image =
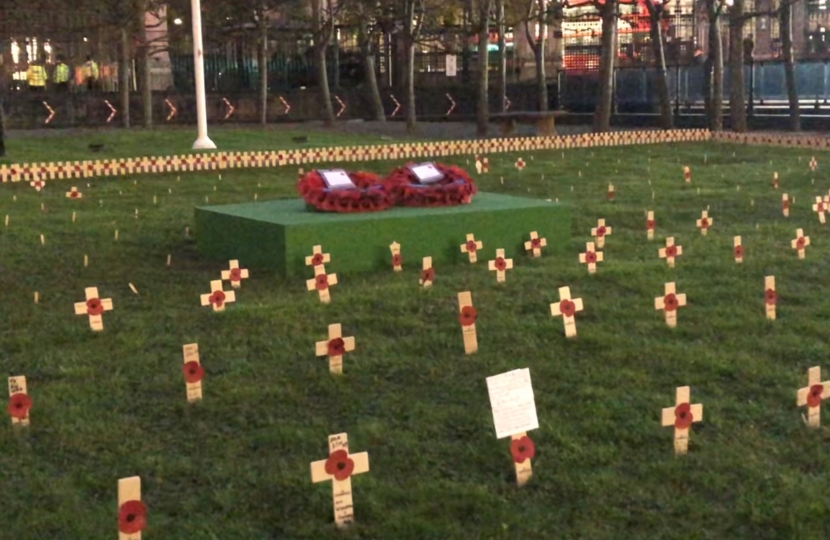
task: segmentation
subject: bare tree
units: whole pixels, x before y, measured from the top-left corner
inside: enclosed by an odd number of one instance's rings
[[[665,58],[663,34],[661,28],[661,22],[668,2],[664,3],[657,0],[645,0],[645,4],[649,14],[650,34],[655,61],[655,67],[657,71],[657,86],[660,111],[661,125],[662,129],[673,129],[673,116],[668,85],[667,67]]]
[[[334,124],[335,119],[328,78],[326,52],[333,37],[335,24],[334,9],[330,0],[311,0],[312,15],[314,34],[314,53],[317,71],[317,77],[323,103],[324,124],[330,126]]]
[[[790,116],[790,127],[792,131],[800,131],[801,127],[800,122],[800,108],[798,92],[796,84],[792,34],[793,5],[798,0],[781,0],[778,12],[783,62],[784,60],[785,80],[787,91]]]
[[[708,127],[713,131],[721,131],[723,122],[723,51],[719,21],[723,5],[722,0],[705,0],[705,5],[708,21],[708,52],[704,67],[704,96]]]
[[[379,21],[386,6],[383,2],[376,0],[341,0],[343,5],[343,12],[344,20],[357,27],[357,41],[362,59],[365,75],[365,83],[368,88],[373,119],[380,122],[384,122],[386,118],[378,84],[375,57],[378,51],[377,44],[382,31]]]
[[[529,0],[528,11],[525,28],[527,41],[534,54],[536,66],[536,80],[539,104],[538,105],[539,111],[547,111],[549,102],[547,85],[546,64],[546,52],[548,28],[548,12],[545,0]],[[532,27],[538,28],[537,36],[533,36]]]
[[[403,30],[402,35],[406,54],[405,69],[406,105],[405,109],[406,115],[407,131],[413,134],[417,128],[415,85],[415,45],[420,36],[423,27],[425,16],[425,0],[402,0],[403,14]]]
[[[738,132],[745,132],[747,128],[745,90],[744,69],[743,27],[747,19],[744,13],[744,0],[731,0],[732,4],[729,13],[729,21],[730,33],[729,40],[730,46],[729,50],[730,84],[730,117],[732,130]]]
[[[599,79],[600,85],[598,99],[594,116],[594,132],[605,132],[610,130],[610,122],[613,104],[613,93],[614,65],[617,52],[617,0],[606,0],[602,3],[598,0],[593,0],[594,6],[599,10],[602,22],[601,55],[599,70]]]
[[[478,56],[479,68],[477,114],[477,132],[478,136],[483,137],[488,134],[489,112],[489,29],[490,12],[492,8],[492,0],[477,0],[478,4],[476,25],[478,30]]]
[[[505,29],[505,0],[495,0],[496,21],[498,36],[498,88],[497,92],[498,96],[498,106],[500,111],[504,111],[507,100],[507,71]]]

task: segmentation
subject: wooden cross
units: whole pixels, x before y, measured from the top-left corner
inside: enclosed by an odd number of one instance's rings
[[[560,301],[555,303],[550,304],[551,314],[555,317],[561,315],[563,319],[566,337],[571,338],[577,335],[575,320],[574,314],[583,310],[583,303],[582,299],[572,299],[569,287],[561,287],[559,290]]]
[[[38,192],[40,192],[45,186],[45,181],[41,180],[31,180],[30,185]]]
[[[328,440],[329,454],[327,459],[314,462],[310,465],[312,482],[317,483],[330,480],[332,484],[332,493],[334,513],[334,521],[338,527],[345,527],[354,521],[354,517],[351,478],[352,475],[365,473],[369,471],[369,461],[367,453],[349,454],[348,439],[346,432],[335,435],[330,435]]]
[[[320,245],[315,245],[317,246],[313,246],[312,255],[306,257],[305,261],[305,265],[315,267],[320,266],[326,263],[330,262],[330,254],[322,252],[322,249]]]
[[[146,508],[141,501],[141,478],[137,476],[135,477],[126,478],[118,480],[118,506],[119,504],[118,517],[119,540],[141,540],[141,533],[146,525]]]
[[[609,201],[613,201],[615,197],[615,192],[614,185],[609,183],[608,188],[607,194],[607,198]]]
[[[330,371],[333,374],[343,374],[343,355],[347,352],[355,350],[355,337],[342,337],[342,328],[341,324],[331,324],[328,328],[328,340],[322,341],[316,343],[316,356],[324,356],[328,355]]]
[[[708,211],[704,210],[701,214],[701,218],[695,222],[697,226],[701,231],[701,234],[705,236],[708,232],[708,228],[713,224],[713,220],[708,216]]]
[[[656,225],[654,218],[654,211],[647,211],[646,226],[647,236],[648,240],[653,240],[654,236],[654,233]]]
[[[817,165],[818,165],[815,157],[813,155],[809,163],[809,166],[812,172],[815,172],[816,168],[817,170]]]
[[[76,199],[82,198],[82,192],[78,191],[77,187],[73,186],[74,187],[71,187],[70,191],[66,192],[66,196],[67,198]]]
[[[515,166],[520,172],[525,168],[526,164],[522,158],[521,157],[516,161]]]
[[[684,179],[686,183],[690,183],[691,181],[691,174],[690,167],[685,165],[683,171],[684,175]]]
[[[210,282],[211,288],[211,293],[201,294],[201,305],[206,306],[211,305],[214,312],[221,312],[225,310],[225,304],[235,302],[235,291],[223,291],[223,284],[222,280],[214,280]]]
[[[186,384],[186,393],[188,402],[192,403],[202,399],[202,380],[204,372],[200,362],[198,347],[197,343],[183,345],[183,372]]]
[[[735,236],[733,239],[733,252],[734,258],[736,263],[743,263],[743,251],[742,240],[740,236]]]
[[[479,175],[482,173],[483,169],[483,164],[479,156],[476,156],[475,160],[475,164],[476,170]]]
[[[249,278],[249,273],[248,269],[240,269],[238,260],[229,260],[229,270],[225,270],[221,272],[222,280],[228,280],[233,288],[239,288],[241,285],[241,280]]]
[[[785,217],[789,216],[790,201],[787,193],[783,194],[782,195],[782,212]]]
[[[480,241],[476,241],[473,234],[467,234],[465,243],[460,245],[460,249],[462,253],[467,253],[469,256],[469,260],[471,264],[477,262],[477,257],[476,252],[482,248],[484,244]]]
[[[330,294],[329,287],[337,284],[337,278],[336,274],[327,274],[324,266],[322,265],[314,266],[315,278],[307,280],[307,287],[308,291],[312,291],[316,289],[318,291],[321,302],[328,304],[330,301]]]
[[[485,174],[490,172],[489,171],[489,158],[485,156],[481,160],[482,166],[482,170],[481,172]]]
[[[389,246],[392,256],[391,260],[393,269],[396,273],[402,271],[402,259],[400,251],[400,243],[394,242]]]
[[[690,404],[690,386],[685,386],[676,388],[676,395],[675,406],[662,409],[662,427],[674,426],[674,447],[676,455],[682,455],[688,453],[689,433],[691,423],[703,421],[703,408],[702,404]]]
[[[422,271],[420,276],[419,283],[424,289],[429,288],[433,285],[434,279],[434,270],[432,267],[432,257],[424,257],[422,261]]]
[[[606,235],[610,235],[612,232],[612,227],[606,227],[604,219],[598,219],[597,227],[591,229],[591,236],[596,239],[596,246],[603,249]]]
[[[810,239],[808,236],[804,236],[803,229],[798,228],[796,232],[796,238],[791,241],[792,250],[793,249],[797,250],[799,260],[800,259],[804,259],[806,255],[806,247],[810,245]]]
[[[775,281],[775,276],[765,276],[765,294],[766,316],[767,320],[776,320],[776,313],[777,295]]]
[[[670,327],[676,327],[677,323],[677,309],[686,305],[686,294],[676,294],[675,282],[665,283],[665,296],[655,298],[655,309],[664,311],[666,324]]]
[[[675,263],[675,258],[682,255],[682,246],[675,245],[674,237],[666,237],[666,246],[663,248],[659,248],[658,253],[659,258],[665,258],[669,267],[674,269]]]
[[[778,171],[774,172],[773,178],[772,185],[774,189],[778,189],[779,185]]]
[[[586,253],[579,253],[579,260],[581,264],[587,264],[589,274],[594,274],[596,271],[596,262],[603,262],[603,253],[595,250],[594,243],[588,242],[586,245]]]
[[[533,256],[531,257],[537,258],[541,256],[541,251],[544,246],[545,248],[547,244],[545,238],[539,238],[537,231],[530,232],[530,240],[525,242],[524,246],[527,252],[528,252]]]
[[[825,204],[821,196],[817,196],[815,199],[817,203],[813,205],[813,211],[817,213],[821,224],[825,224],[826,221],[825,216]]]
[[[89,287],[85,289],[85,296],[86,300],[83,302],[78,302],[74,304],[76,315],[88,315],[91,329],[95,331],[103,331],[103,323],[102,312],[113,310],[113,303],[111,299],[100,299],[97,287]]]
[[[807,421],[807,425],[815,428],[820,427],[820,408],[822,401],[830,396],[830,381],[821,382],[821,368],[818,366],[808,369],[808,386],[798,390],[797,395],[797,404],[799,407],[807,405],[808,409]]]
[[[459,321],[462,327],[462,332],[465,350],[465,354],[469,355],[477,352],[478,348],[477,343],[477,338],[475,324],[477,316],[477,312],[473,306],[470,292],[458,292],[459,314]]]
[[[17,425],[23,427],[30,425],[29,409],[31,408],[32,402],[27,392],[26,376],[14,376],[8,378],[8,385],[10,398],[7,410],[11,417],[12,425]]]
[[[488,261],[488,267],[490,271],[495,271],[497,276],[497,282],[501,283],[505,281],[506,271],[513,268],[513,259],[505,259],[505,253],[504,249],[496,249],[496,259]]]

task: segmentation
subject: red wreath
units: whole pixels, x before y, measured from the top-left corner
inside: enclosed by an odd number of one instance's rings
[[[442,179],[434,183],[422,184],[411,169],[412,162],[391,172],[385,179],[385,183],[389,185],[394,199],[400,205],[410,207],[434,207],[453,206],[470,203],[473,195],[477,194],[477,186],[464,170],[456,166],[434,163],[434,167],[444,175]]]
[[[349,177],[356,187],[355,189],[330,189],[320,173],[315,170],[307,173],[301,177],[297,185],[298,191],[305,202],[320,211],[344,213],[357,213],[378,211],[387,209],[393,205],[395,200],[392,196],[387,183],[381,181],[380,177],[374,174],[360,171],[347,173]]]

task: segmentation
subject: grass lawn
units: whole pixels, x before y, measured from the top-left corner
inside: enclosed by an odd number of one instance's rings
[[[198,304],[227,262],[201,259],[186,231],[196,205],[240,202],[294,196],[295,169],[226,171],[219,182],[215,173],[96,180],[78,183],[85,198],[73,201],[63,197],[73,181],[51,181],[40,195],[26,185],[0,186],[0,216],[9,215],[9,227],[0,230],[0,365],[5,373],[27,376],[33,404],[29,429],[0,428],[0,538],[115,539],[117,479],[139,474],[149,522],[144,539],[549,539],[823,539],[830,538],[829,429],[807,429],[795,399],[810,366],[821,365],[830,379],[830,233],[811,210],[812,198],[830,189],[830,158],[818,153],[819,171],[809,173],[809,151],[709,144],[685,144],[522,154],[529,166],[520,174],[512,166],[518,154],[491,156],[491,173],[479,179],[483,190],[572,202],[573,237],[567,258],[517,259],[502,286],[485,267],[496,248],[485,239],[480,263],[438,267],[433,290],[418,290],[419,261],[407,261],[404,272],[355,275],[339,273],[329,306],[305,290],[305,280],[284,280],[269,272],[253,272],[224,314]],[[485,377],[528,366],[532,375],[540,428],[530,433],[536,445],[534,476],[523,490],[514,488],[508,440],[495,438]],[[348,531],[335,531],[329,484],[311,484],[309,463],[327,456],[327,435],[348,432],[351,452],[369,452],[371,471],[352,479],[356,522]],[[675,386],[690,385],[692,402],[704,404],[704,420],[693,426],[688,456],[673,456],[672,429],[660,427],[660,409],[674,405]],[[334,378],[313,347],[337,321],[358,346],[344,361],[344,377]],[[186,404],[181,345],[197,341],[205,371],[203,403]],[[455,294],[470,289],[477,311],[479,354],[464,356]],[[586,306],[577,316],[578,338],[569,341],[549,307],[565,284]],[[95,334],[73,309],[89,285],[116,306],[104,315],[104,332]],[[578,257],[599,217],[612,227],[597,274],[590,277]],[[653,304],[670,280],[689,298],[673,331]],[[765,275],[775,275],[779,297],[777,321],[764,319]],[[666,236],[674,236],[684,250],[673,271],[656,254]],[[789,246],[800,227],[813,241],[802,261]],[[704,238],[694,225],[707,205],[715,225]],[[733,235],[742,235],[746,259],[739,266],[732,258]],[[646,241],[645,210],[656,211],[656,239]],[[789,219],[781,216],[781,193],[796,197]],[[692,184],[683,183],[682,165],[692,166]],[[616,186],[616,202],[604,197],[609,181]],[[385,172],[392,163],[370,163],[367,168]],[[781,189],[770,187],[773,171],[779,172]]]
[[[170,128],[164,127],[153,130],[91,129],[78,130],[69,136],[43,132],[36,136],[28,135],[11,136],[6,140],[7,156],[0,159],[0,164],[54,161],[92,160],[150,156],[190,154],[196,135],[195,127],[181,128]],[[304,126],[300,124],[272,125],[267,128],[247,127],[243,128],[223,127],[210,127],[209,135],[221,151],[252,151],[364,144],[380,144],[390,142],[377,135],[359,134]],[[96,153],[89,149],[89,144],[104,144],[104,148]],[[291,138],[308,135],[308,143],[296,143]]]

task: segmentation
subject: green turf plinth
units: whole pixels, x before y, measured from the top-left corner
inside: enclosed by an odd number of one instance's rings
[[[238,259],[243,267],[271,269],[287,276],[310,275],[304,261],[314,245],[322,245],[324,251],[331,254],[332,262],[328,270],[335,272],[367,272],[391,267],[390,243],[400,243],[404,266],[421,268],[422,257],[431,256],[435,265],[469,260],[459,246],[466,241],[466,233],[473,233],[484,245],[478,261],[494,259],[496,248],[503,248],[508,258],[524,255],[524,244],[532,230],[548,240],[547,252],[558,253],[566,247],[570,238],[570,218],[567,206],[547,201],[480,192],[469,205],[445,208],[395,208],[379,213],[343,214],[309,211],[301,199],[278,200],[255,203],[202,207],[196,208],[197,245],[202,255],[219,260]]]

